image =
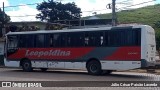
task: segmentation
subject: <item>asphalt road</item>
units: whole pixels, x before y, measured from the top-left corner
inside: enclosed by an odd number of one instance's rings
[[[0,81],[94,81],[92,82],[97,81],[160,81],[160,75],[150,74],[145,73],[127,72],[113,72],[111,75],[97,76],[88,75],[86,71],[76,70],[49,70],[45,72],[43,72],[37,69],[32,72],[24,72],[20,69],[6,68],[0,68]],[[154,87],[133,88],[128,87],[126,88],[122,88],[116,87],[118,88],[108,87],[49,87],[45,88],[0,88],[0,90],[22,90],[20,89],[26,90],[24,89],[31,90],[29,89],[36,90],[54,90],[52,89],[61,90],[71,90],[69,89],[76,90],[81,90],[85,89],[90,90],[126,90],[130,89],[131,90],[160,90],[160,88],[155,87],[153,88]]]

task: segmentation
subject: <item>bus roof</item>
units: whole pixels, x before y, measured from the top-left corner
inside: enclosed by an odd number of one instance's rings
[[[120,28],[118,29],[122,28],[120,29],[125,28],[131,28],[134,26],[117,26],[115,27],[105,27],[91,28],[75,29],[68,29],[62,30],[64,29],[60,30],[46,30],[32,31],[16,32],[9,32],[5,35],[11,35],[24,34],[38,34],[51,33],[56,33],[69,32],[73,32],[86,31],[91,31],[104,30],[110,30],[116,28],[116,29]],[[148,25],[136,25],[136,27],[141,27],[146,26]]]

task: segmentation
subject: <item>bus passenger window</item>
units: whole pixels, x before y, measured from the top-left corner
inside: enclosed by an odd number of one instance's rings
[[[104,36],[103,38],[103,32],[99,31],[93,33],[94,37],[95,42],[94,40],[94,46],[103,46],[104,41],[103,40]]]
[[[45,43],[44,45],[44,39],[45,41],[44,35],[36,35],[36,47],[40,47],[40,48],[44,47]]]
[[[60,47],[61,45],[61,34],[53,34],[53,47]]]
[[[93,32],[85,32],[85,46],[93,46],[98,47],[103,46],[104,41],[103,37],[104,39],[103,32],[101,31],[93,31],[95,32],[91,31]]]
[[[17,48],[18,44],[18,36],[8,36],[8,42],[7,40],[8,44],[8,49],[12,49]]]
[[[84,46],[84,40],[85,42],[84,37],[84,33],[82,32],[75,34],[76,38],[75,40],[75,44],[77,47],[81,47]]]
[[[69,36],[67,40],[67,45],[70,46],[71,46],[71,38]]]
[[[94,46],[94,41],[95,41],[93,36],[89,36],[89,43],[88,41],[89,45],[90,46]]]
[[[85,46],[88,46],[89,44],[89,37],[87,36],[85,36]]]
[[[63,33],[59,34],[61,35],[61,42],[60,40],[61,47],[66,47],[66,41],[67,43],[66,39],[67,41],[66,34],[67,33]]]
[[[26,34],[27,38],[26,40],[29,41],[25,44],[27,44],[27,47],[31,48],[35,47],[36,42],[35,37],[37,35],[27,35]]]
[[[103,37],[102,35],[100,38],[101,40],[100,45],[102,46],[104,44]]]
[[[26,35],[21,35],[20,34],[19,39],[18,47],[22,48],[26,47]]]
[[[82,31],[82,33],[80,32],[69,32],[68,34],[67,32],[66,40],[65,40],[68,48],[69,47],[80,47],[84,46],[84,38],[83,40],[84,36],[82,35],[84,35]]]
[[[50,43],[49,42],[51,48],[52,46],[53,48],[53,35],[50,35],[49,41]]]

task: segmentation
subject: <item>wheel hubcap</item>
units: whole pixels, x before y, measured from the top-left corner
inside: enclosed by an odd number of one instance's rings
[[[26,69],[29,68],[29,63],[25,63],[24,66]]]
[[[98,67],[94,64],[90,66],[90,68],[91,72],[95,73],[97,71]]]

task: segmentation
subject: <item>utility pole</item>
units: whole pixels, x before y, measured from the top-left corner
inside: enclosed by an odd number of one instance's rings
[[[116,17],[115,4],[116,0],[112,0],[112,26],[116,26]]]
[[[2,35],[4,36],[6,34],[5,27],[5,16],[4,5],[4,1],[3,3],[3,15],[2,28]]]

